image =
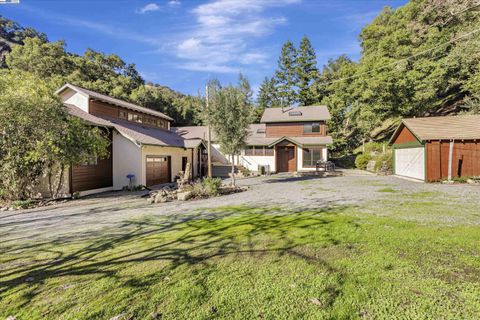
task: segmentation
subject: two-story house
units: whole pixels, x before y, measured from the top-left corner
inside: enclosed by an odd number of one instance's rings
[[[151,186],[159,184],[173,182],[178,174],[186,169],[187,163],[191,163],[191,173],[193,178],[202,175],[202,160],[205,154],[205,149],[202,139],[184,139],[170,130],[173,119],[163,113],[73,85],[66,84],[56,92],[71,115],[81,118],[90,124],[101,128],[106,131],[111,142],[109,149],[109,157],[105,159],[93,159],[87,163],[69,168],[69,174],[64,184],[63,194],[71,194],[78,192],[82,195],[112,190],[119,190],[130,184]]]
[[[314,171],[318,160],[328,160],[328,154],[327,145],[332,143],[332,138],[327,135],[327,127],[326,122],[331,118],[327,106],[306,106],[293,108],[269,108],[265,110],[260,123],[250,125],[246,149],[242,151],[241,155],[234,157],[222,154],[215,140],[215,133],[212,134],[213,147],[212,154],[213,161],[221,164],[234,163],[245,167],[252,171],[259,171],[262,166],[272,172],[291,172]],[[207,132],[206,127],[178,127],[171,129],[181,136],[188,139],[198,138],[205,139]]]

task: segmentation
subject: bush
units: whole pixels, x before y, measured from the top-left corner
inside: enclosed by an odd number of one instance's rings
[[[222,183],[220,178],[213,178],[207,177],[202,180],[202,183],[205,189],[206,193],[210,196],[216,196],[220,194],[220,188]]]
[[[365,170],[366,170],[367,166],[369,161],[372,160],[372,156],[370,154],[366,153],[364,154],[362,154],[358,155],[355,161],[355,165],[358,169]]]
[[[392,172],[393,170],[393,156],[392,152],[387,152],[387,153],[377,156],[374,160],[376,161],[374,169],[376,173],[377,172],[381,171],[384,172]]]
[[[211,178],[207,177],[202,180],[194,183],[188,187],[188,190],[192,192],[194,198],[202,198],[218,196],[220,193],[220,188],[222,183],[220,178]]]

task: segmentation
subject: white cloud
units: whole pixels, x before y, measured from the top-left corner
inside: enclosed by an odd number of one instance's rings
[[[286,23],[287,19],[282,16],[276,16],[269,13],[268,9],[298,3],[300,0],[217,0],[204,4],[198,5],[191,12],[197,22],[183,34],[177,35],[181,40],[175,42],[174,49],[177,56],[185,61],[181,68],[197,71],[226,72],[238,72],[239,67],[231,67],[239,64],[248,65],[252,64],[257,65],[264,63],[268,57],[266,53],[251,49],[254,40],[272,33],[275,27]]]
[[[154,3],[150,3],[148,4],[147,4],[143,7],[135,11],[137,12],[135,13],[144,14],[148,12],[156,11],[160,10],[160,6]]]
[[[177,0],[170,0],[169,2],[168,0],[168,5],[171,6],[180,6],[181,4],[181,2]]]

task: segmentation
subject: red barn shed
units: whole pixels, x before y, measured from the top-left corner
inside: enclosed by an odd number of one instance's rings
[[[462,176],[480,176],[480,115],[461,115],[463,116],[431,117],[404,119],[394,133],[390,141],[394,150],[394,174],[430,182]]]

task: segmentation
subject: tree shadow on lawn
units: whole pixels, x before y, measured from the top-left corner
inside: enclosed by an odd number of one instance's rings
[[[145,290],[158,281],[159,277],[170,273],[179,268],[195,266],[192,270],[199,273],[197,283],[200,287],[204,286],[203,281],[213,269],[215,262],[219,258],[247,256],[260,258],[264,255],[272,255],[280,258],[284,256],[294,257],[316,266],[335,276],[338,280],[336,288],[330,287],[325,289],[328,305],[332,305],[341,292],[344,276],[343,272],[330,264],[314,251],[302,250],[306,246],[340,245],[344,242],[335,231],[335,224],[340,220],[353,230],[359,227],[353,220],[337,215],[347,207],[338,207],[334,209],[320,209],[302,212],[293,212],[275,208],[255,208],[242,206],[222,208],[180,216],[164,217],[148,217],[141,220],[127,221],[117,228],[77,234],[71,237],[66,236],[42,243],[38,242],[28,245],[11,245],[2,249],[11,259],[3,259],[0,280],[0,297],[22,292],[23,302],[20,307],[26,307],[31,300],[43,291],[42,287],[47,280],[68,276],[88,276],[90,281],[106,277],[122,282],[124,286],[140,290]],[[165,262],[164,268],[141,278],[122,275],[122,266],[155,261]],[[16,258],[27,261],[15,263]]]

